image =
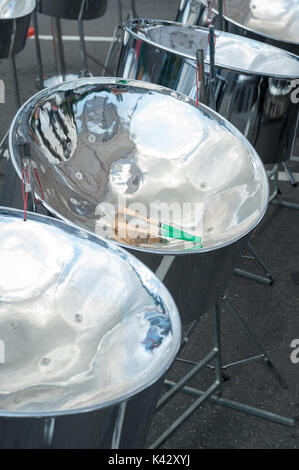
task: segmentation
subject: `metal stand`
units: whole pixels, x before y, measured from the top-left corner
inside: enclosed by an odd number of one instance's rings
[[[119,20],[120,24],[115,27],[113,34],[113,38],[109,48],[103,68],[102,76],[105,76],[106,69],[111,76],[116,76],[116,67],[119,59],[114,60],[115,64],[114,70],[110,65],[113,55],[117,54],[117,49],[122,43],[123,29],[122,24],[123,20],[121,0],[118,1],[119,9]],[[128,18],[139,18],[136,10],[135,0],[131,0],[131,9]]]
[[[19,109],[21,104],[19,88],[18,81],[16,65],[15,58],[14,56],[10,56],[10,58],[9,58],[11,66],[13,78],[14,87],[16,104],[16,108],[17,110]]]
[[[272,285],[274,281],[272,276],[269,271],[269,270],[261,258],[256,252],[249,242],[248,246],[253,255],[251,259],[255,259],[259,264],[265,273],[266,276],[260,276],[244,270],[237,268],[235,269],[234,273],[242,276],[248,279],[257,281],[266,285]],[[279,165],[275,164],[271,171],[267,172],[269,180],[273,179],[274,183],[274,188],[272,193],[269,199],[269,204],[287,208],[292,209],[299,210],[299,204],[289,202],[278,199],[279,192],[279,182],[278,178],[279,174]],[[291,182],[294,181],[293,187],[297,185],[293,175],[285,162],[282,163],[285,170],[290,172],[289,177]]]
[[[166,379],[165,384],[169,389],[159,401],[156,409],[159,410],[172,398],[180,391],[198,399],[190,406],[182,414],[150,447],[150,449],[155,449],[161,446],[176,430],[185,421],[207,400],[213,403],[231,408],[238,411],[284,425],[292,427],[295,426],[295,420],[269,412],[238,402],[226,399],[222,397],[222,372],[221,343],[220,306],[220,300],[213,306],[212,316],[213,338],[213,349],[199,362],[177,383],[167,380]],[[215,373],[215,379],[212,385],[205,391],[200,390],[187,386],[188,381],[193,377],[204,367],[209,364],[211,360],[215,361],[214,371]],[[228,364],[229,368],[238,363]],[[251,358],[251,362],[259,359]],[[238,364],[243,362],[239,360]]]
[[[33,22],[35,34],[35,44],[36,50],[37,62],[39,74],[38,83],[39,89],[43,89],[44,87],[44,79],[43,66],[42,61],[40,44],[39,37],[39,30],[36,9],[33,13]]]
[[[86,2],[86,0],[82,0],[80,11],[78,19],[78,28],[80,40],[80,51],[83,69],[80,75],[81,77],[90,76],[91,76],[91,74],[88,70],[87,55],[85,41],[84,32],[83,19],[83,14]]]
[[[274,165],[273,169],[268,172],[267,172],[269,180],[273,177],[274,185],[274,189],[271,195],[269,200],[269,204],[292,209],[299,210],[299,204],[289,202],[280,200],[277,197],[279,193],[279,185],[278,181],[279,165],[277,164],[275,165]]]
[[[51,17],[51,29],[53,40],[53,45],[56,68],[56,75],[45,79],[43,75],[43,67],[41,55],[41,50],[40,45],[38,24],[36,11],[33,18],[34,22],[35,34],[35,42],[36,46],[37,62],[39,71],[38,84],[39,88],[48,87],[56,85],[65,81],[74,80],[80,77],[78,74],[66,74],[65,69],[65,61],[61,28],[61,22],[59,18],[55,18]]]
[[[282,165],[286,174],[287,174],[289,180],[292,186],[295,187],[297,186],[297,183],[295,178],[292,172],[288,166],[286,162],[282,162]]]
[[[2,192],[0,196],[0,201],[1,205],[6,206],[11,206],[15,191],[17,176],[9,158],[9,153],[8,156],[8,160],[6,164],[4,179],[4,184]],[[14,55],[9,57],[11,69],[13,77],[15,96],[16,112],[20,108],[21,104],[17,72],[15,59]],[[9,128],[0,142],[0,157],[1,159],[4,155],[5,150],[8,150],[7,140],[8,138]]]
[[[250,280],[253,280],[266,285],[268,286],[273,285],[274,280],[268,268],[264,262],[253,247],[251,243],[249,241],[248,245],[248,249],[249,248],[252,254],[252,256],[250,257],[243,255],[242,258],[246,258],[248,259],[257,261],[260,266],[264,272],[266,276],[262,276],[239,268],[235,268],[234,273],[235,274],[246,278]]]
[[[51,27],[53,39],[53,44],[54,52],[56,67],[56,75],[44,80],[45,87],[52,86],[66,81],[78,79],[79,75],[77,74],[66,74],[65,67],[65,60],[63,44],[61,28],[61,22],[60,18],[51,17]]]

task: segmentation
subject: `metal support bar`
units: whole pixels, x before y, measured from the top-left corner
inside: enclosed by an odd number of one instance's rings
[[[286,162],[282,162],[282,165],[286,174],[287,174],[289,180],[292,186],[296,187],[297,185],[296,179],[295,178],[292,172]]]
[[[215,56],[215,40],[214,42],[215,32],[214,25],[211,24],[209,28],[209,35],[210,57],[210,107],[214,110],[216,110],[216,77]]]
[[[104,65],[104,69],[102,73],[102,76],[106,75],[105,74],[105,70],[107,70],[111,75],[112,76],[116,75],[116,70],[112,71],[112,75],[110,71],[111,70],[109,65],[110,63],[111,58],[114,51],[118,46],[120,41],[119,34],[123,34],[123,30],[122,26],[116,26],[113,33],[113,39],[111,42],[105,61]]]
[[[18,81],[16,65],[15,58],[14,56],[10,56],[10,61],[13,77],[13,81],[15,94],[16,108],[16,112],[20,108],[21,104],[19,88]]]
[[[213,338],[213,350],[208,354],[188,373],[178,382],[172,382],[167,379],[164,383],[169,389],[159,401],[157,407],[157,411],[164,405],[176,394],[181,391],[199,398],[184,411],[178,419],[171,424],[168,428],[150,447],[150,449],[156,449],[168,439],[182,423],[184,423],[199,407],[204,401],[209,400],[220,405],[226,406],[239,411],[284,425],[291,426],[295,426],[295,420],[290,418],[283,417],[279,415],[241,403],[226,399],[221,397],[222,387],[221,337],[220,306],[220,300],[214,305],[212,316]],[[215,382],[205,391],[199,390],[186,386],[186,383],[203,367],[213,358],[215,361]],[[261,346],[238,313],[228,304],[232,312],[237,316],[249,337],[253,339],[260,348],[265,358],[271,364],[272,372],[277,375],[280,380],[281,378]],[[212,394],[216,391],[216,395]]]
[[[138,18],[138,16],[136,8],[136,4],[135,0],[131,0],[131,12],[132,18]]]
[[[222,393],[222,361],[221,342],[221,338],[220,309],[220,301],[219,298],[213,307],[212,319],[213,339],[214,344],[213,349],[216,353],[215,360],[215,382],[218,386],[217,392],[217,396],[220,397]]]
[[[269,286],[273,284],[273,280],[268,277],[264,277],[247,271],[239,268],[235,268],[234,273],[235,274],[246,278],[250,280],[253,280],[258,282]]]
[[[219,398],[215,395],[212,395],[207,399],[212,402],[212,403],[228,407],[238,411],[271,421],[280,424],[292,427],[296,426],[295,425],[295,420],[291,418],[287,418],[279,415],[256,408],[248,405],[237,402],[223,398]],[[190,387],[186,386],[182,388],[182,392],[195,397],[202,396],[206,392]],[[163,383],[168,387],[173,387],[176,383],[171,381],[167,380]]]
[[[268,268],[262,259],[257,253],[255,249],[252,245],[250,241],[248,244],[249,251],[250,250],[253,255],[253,256],[258,262],[265,272],[267,277],[273,282],[273,278]]]
[[[277,164],[276,164],[271,171],[267,172],[269,180],[273,175],[274,177],[274,189],[269,199],[269,204],[286,208],[292,209],[299,210],[299,204],[284,201],[277,199],[277,196],[279,192],[278,177],[278,173],[279,169]]]
[[[224,8],[223,1],[225,0],[218,0],[218,4],[219,22],[220,30],[224,31],[224,20],[223,16],[224,12]]]
[[[260,355],[253,356],[249,358],[237,361],[223,365],[222,367],[226,370],[232,367],[242,365],[246,365],[246,364],[262,360],[264,360],[264,355],[262,354],[258,354]]]
[[[4,183],[2,193],[0,196],[0,201],[1,205],[11,207],[13,200],[15,192],[17,177],[17,175],[9,158],[6,164],[5,173]],[[13,75],[13,79],[15,91],[16,106],[16,110],[18,110],[21,104],[20,99],[19,87],[18,82],[16,65],[14,56],[10,56],[10,62]],[[8,137],[9,128],[1,141],[0,146],[0,156],[2,156],[6,147],[4,145]]]
[[[152,449],[156,449],[174,433],[176,429],[192,415],[198,408],[205,401],[218,389],[219,385],[215,381],[207,391],[201,393],[200,397],[178,418],[159,438],[148,448]]]
[[[177,357],[176,356],[175,361],[191,365],[195,365],[199,363],[196,361],[189,360],[182,358]],[[223,381],[226,381],[231,379],[231,377],[227,374],[223,371],[226,367],[227,366],[222,366],[222,377]],[[206,364],[205,367],[209,369],[214,371],[216,367],[210,364]]]
[[[262,353],[264,360],[270,371],[275,378],[283,389],[288,389],[288,386],[286,382],[275,367],[269,357],[267,353],[263,347],[249,328],[239,313],[231,304],[231,303],[226,301],[226,303],[231,313],[232,313],[242,326],[248,337],[248,338],[254,342],[261,353]]]
[[[16,189],[17,175],[15,170],[11,162],[11,159],[9,158],[6,164],[5,173],[4,183],[2,192],[1,197],[0,204],[5,207],[12,207],[13,203],[13,201]]]
[[[271,274],[270,273],[268,268],[264,262],[258,254],[250,242],[249,241],[248,246],[248,247],[251,252],[253,256],[253,259],[256,260],[264,271],[266,275],[266,277],[238,268],[235,268],[234,273],[234,274],[239,275],[246,278],[269,286],[273,284],[274,280]]]
[[[122,0],[118,0],[118,4],[119,16],[119,25],[122,25],[123,20],[122,9]]]
[[[41,89],[45,88],[44,87],[43,66],[42,61],[40,44],[39,35],[39,30],[36,9],[33,13],[33,22],[35,33],[35,40],[36,52],[38,69],[39,77],[39,88]]]
[[[189,328],[183,338],[181,344],[178,354],[181,352],[189,341],[189,337],[190,335],[193,331],[195,327],[198,322],[197,320],[196,320],[192,322]]]
[[[105,70],[111,75],[109,76],[113,76],[114,75],[109,68],[108,68],[102,63],[90,54],[88,53],[86,53],[87,58],[94,62],[96,64],[105,71]]]
[[[80,52],[82,63],[83,68],[81,76],[85,76],[88,72],[88,68],[87,57],[85,41],[84,32],[83,19],[83,14],[86,2],[86,0],[82,0],[78,20],[78,28],[80,40]]]
[[[282,201],[277,199],[273,199],[271,202],[272,205],[278,206],[291,209],[299,210],[299,204],[289,202],[285,201]]]
[[[217,355],[217,350],[213,350],[205,356],[203,360],[199,362],[178,382],[176,384],[171,390],[164,394],[158,402],[156,409],[156,411],[159,411],[176,393],[180,391],[183,386],[195,375],[209,362]]]
[[[51,22],[53,41],[54,51],[56,66],[57,74],[60,76],[64,77],[65,75],[65,60],[64,53],[62,36],[61,29],[61,23],[60,18],[55,17],[51,17]]]

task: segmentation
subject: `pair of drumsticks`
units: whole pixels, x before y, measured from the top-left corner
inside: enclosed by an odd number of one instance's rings
[[[202,248],[202,238],[196,235],[190,234],[180,228],[142,216],[136,211],[129,209],[124,206],[120,206],[115,217],[115,225],[117,237],[131,242],[135,240],[138,244],[142,238],[148,243],[169,243],[169,239],[173,239],[192,242],[196,244],[198,248]],[[130,216],[138,219],[141,221],[146,222],[147,226],[143,227],[128,223],[125,216]],[[125,238],[120,235],[125,234]],[[130,238],[129,233],[133,234]]]

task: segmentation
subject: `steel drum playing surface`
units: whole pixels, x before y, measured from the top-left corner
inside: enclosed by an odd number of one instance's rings
[[[56,415],[88,411],[109,406],[122,401],[144,389],[159,379],[171,364],[179,347],[181,327],[177,309],[167,290],[148,268],[123,250],[77,228],[47,217],[31,214],[24,223],[22,211],[0,209],[0,337],[4,350],[4,360],[0,368],[0,416],[31,416]]]
[[[134,203],[143,204],[150,213],[149,204],[160,201],[169,206],[176,203],[203,204],[203,252],[229,245],[249,233],[260,221],[267,207],[268,189],[267,179],[263,165],[251,145],[232,125],[208,108],[201,105],[197,108],[194,102],[185,96],[159,86],[132,80],[90,78],[68,83],[41,92],[27,102],[19,112],[10,130],[10,148],[14,164],[19,174],[21,164],[18,144],[28,140],[31,144],[31,157],[36,166],[43,191],[44,205],[55,215],[104,236],[101,223],[103,203],[118,204],[119,197],[126,197],[126,205]],[[168,253],[186,253],[193,246],[192,242],[171,241],[165,246],[140,242],[140,249]],[[184,219],[184,229],[188,231],[197,223],[191,210],[189,218]],[[36,185],[36,193],[42,199],[40,190]]]

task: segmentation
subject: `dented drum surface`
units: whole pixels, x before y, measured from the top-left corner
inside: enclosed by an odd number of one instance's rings
[[[19,143],[25,140],[31,144],[31,156],[37,168],[43,192],[36,186],[36,193],[50,213],[118,243],[131,250],[155,271],[161,266],[158,273],[172,293],[184,322],[196,318],[210,307],[224,290],[253,229],[263,217],[268,201],[268,181],[262,162],[246,139],[228,122],[205,106],[196,107],[194,101],[169,89],[140,81],[127,81],[122,79],[90,78],[67,83],[38,93],[22,107],[10,129],[10,152],[17,172],[21,177]],[[129,207],[143,207],[149,217],[153,208],[169,209],[170,223],[182,225],[186,232],[202,232],[202,248],[189,241],[173,239],[162,245],[160,240],[121,238],[113,229],[113,210],[124,202]],[[175,210],[185,205],[190,209],[183,221]]]
[[[299,0],[223,0],[223,22],[224,30],[228,32],[260,41],[279,47],[295,54],[299,56],[299,40],[298,36],[299,24]],[[203,26],[208,26],[207,0],[182,0],[177,15],[176,21],[189,24]],[[221,24],[218,12],[218,0],[212,0],[212,21],[219,30]]]
[[[253,145],[264,163],[276,163],[290,159],[293,146],[299,107],[298,92],[296,88],[299,75],[299,58],[281,49],[246,38],[216,30],[216,110],[238,128]],[[206,92],[204,97],[200,90],[200,99],[209,105],[209,50],[207,46],[208,31],[204,28],[164,21],[139,19],[124,22],[125,32],[122,49],[116,75],[131,79],[135,78],[160,84],[181,92],[193,98],[197,97],[196,62],[196,50],[206,47],[205,66]]]
[[[175,304],[165,287],[143,264],[131,255],[87,232],[52,218],[29,213],[24,223],[23,211],[0,208],[0,336],[2,348],[0,375],[0,412],[1,448],[46,447],[43,433],[47,434],[44,418],[55,417],[51,446],[68,448],[93,447],[113,447],[130,448],[143,447],[161,385],[161,379],[173,361],[179,347],[181,333],[180,320]]]

